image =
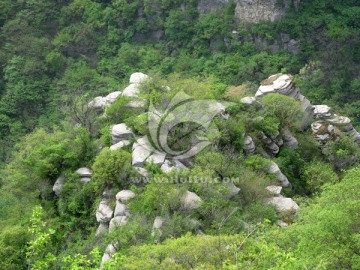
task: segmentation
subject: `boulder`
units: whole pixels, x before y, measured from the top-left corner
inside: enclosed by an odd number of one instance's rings
[[[143,83],[150,78],[149,77],[149,76],[145,74],[140,72],[136,72],[136,73],[131,74],[130,79],[130,84],[138,84]]]
[[[165,220],[165,219],[159,216],[157,216],[154,221],[151,234],[152,237],[159,236],[157,237],[161,236],[162,232],[162,227]]]
[[[254,97],[245,97],[240,100],[240,101],[242,104],[251,105],[255,102],[256,102],[256,98]]]
[[[83,167],[78,169],[77,168],[76,173],[78,173],[79,174],[81,178],[91,177],[92,176],[92,172],[89,168]]]
[[[114,213],[114,217],[119,216],[127,216],[128,210],[126,206],[126,205],[121,202],[117,200],[116,203],[116,205]]]
[[[116,200],[117,200],[124,203],[125,202],[130,199],[134,198],[136,195],[133,191],[129,190],[123,190],[119,192],[116,195]]]
[[[146,162],[153,163],[159,166],[160,166],[165,162],[166,154],[158,151],[157,151],[153,153],[147,158]]]
[[[283,128],[281,131],[283,142],[285,146],[291,149],[296,149],[298,146],[298,142],[297,140],[291,133],[287,128]]]
[[[113,215],[113,210],[107,200],[103,199],[100,203],[96,211],[96,218],[97,222],[104,223],[109,222],[111,219]]]
[[[254,142],[252,138],[250,136],[246,136],[244,142],[244,147],[243,147],[246,152],[250,153],[250,154],[255,152],[256,151],[256,147]]]
[[[140,94],[140,89],[138,84],[130,84],[130,85],[126,87],[123,91],[123,96],[128,97],[134,97],[138,96],[139,92]]]
[[[117,216],[113,218],[112,218],[109,224],[109,232],[111,232],[118,227],[125,225],[127,223],[128,217],[126,216]]]
[[[80,182],[85,184],[91,181],[91,178],[89,177],[82,177],[80,180]]]
[[[284,228],[288,227],[288,223],[285,222],[281,220],[278,220],[276,223],[279,227]]]
[[[121,96],[122,94],[122,92],[120,91],[115,91],[117,92],[113,92],[107,95],[105,98],[107,104],[111,104],[115,102],[117,98]]]
[[[229,199],[235,197],[241,190],[241,189],[237,187],[234,183],[231,182],[229,183],[224,184],[229,188],[230,192],[229,196],[228,197]]]
[[[107,104],[107,99],[103,97],[99,96],[97,97],[96,97],[91,101],[88,103],[88,107],[94,109],[101,109],[101,110],[105,108]]]
[[[125,140],[129,140],[134,135],[130,128],[127,127],[126,124],[122,123],[123,124],[119,124],[111,126],[110,131],[112,138],[112,139],[115,144],[121,141]]]
[[[291,211],[295,211],[296,213],[299,209],[299,207],[296,202],[291,199],[292,198],[278,197],[273,197],[267,202],[270,204],[275,206],[278,212]]]
[[[314,113],[315,118],[325,119],[329,118],[333,115],[333,111],[332,111],[331,107],[330,107],[326,105],[313,105]]]
[[[107,233],[109,229],[109,227],[108,223],[100,223],[99,227],[97,228],[96,233],[95,235],[97,236],[101,236]]]
[[[53,189],[54,193],[58,196],[60,195],[64,184],[65,184],[66,178],[62,175],[60,176],[59,176],[54,184]]]
[[[276,196],[280,196],[280,194],[281,196],[282,186],[270,186],[266,187],[266,190],[270,192],[269,193]]]
[[[145,162],[151,154],[155,151],[152,147],[150,143],[148,142],[147,138],[140,138],[142,139],[138,139],[136,143],[133,144],[132,163],[133,166],[142,167],[143,167]]]
[[[169,173],[175,170],[178,171],[183,170],[188,168],[178,160],[165,160],[162,166],[161,165],[161,170],[165,173]]]
[[[268,168],[268,172],[276,175],[279,182],[281,183],[282,187],[290,187],[291,185],[287,178],[281,171],[277,164],[275,162],[271,161],[269,166]]]
[[[194,193],[189,191],[186,191],[183,197],[183,206],[185,209],[192,210],[196,209],[200,207],[202,203],[202,201],[200,197]]]
[[[147,169],[140,167],[133,167],[134,169],[135,170],[142,176],[146,178],[147,177],[149,176],[149,173]]]
[[[111,146],[110,149],[111,151],[115,151],[123,148],[126,146],[130,145],[132,143],[128,140],[123,140]]]

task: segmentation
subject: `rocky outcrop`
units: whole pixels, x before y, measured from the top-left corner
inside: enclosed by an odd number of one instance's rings
[[[150,79],[149,76],[140,72],[136,72],[130,76],[129,85],[122,91],[116,91],[109,94],[105,97],[100,96],[96,97],[87,104],[90,109],[102,110],[114,103],[118,98],[122,96],[132,98],[135,100],[130,101],[128,105],[130,107],[135,107],[135,108],[144,106],[140,99],[139,101],[138,95],[140,91],[141,84],[145,83],[146,81]]]
[[[152,228],[151,236],[156,238],[156,242],[158,242],[158,240],[162,234],[162,230],[163,224],[165,221],[165,219],[163,217],[159,216],[157,216],[154,221]]]
[[[277,164],[275,162],[271,161],[269,166],[268,167],[268,172],[273,174],[276,175],[277,180],[279,181],[282,187],[290,187],[291,185],[287,178],[281,171]]]
[[[102,223],[106,223],[110,221],[113,215],[113,210],[108,201],[104,199],[103,199],[100,203],[96,211],[96,218],[97,222]]]
[[[314,111],[316,119],[320,119],[311,124],[311,128],[315,138],[320,142],[324,144],[331,140],[338,140],[342,136],[348,136],[355,142],[360,145],[360,135],[355,129],[351,123],[351,120],[347,117],[342,116],[338,116],[329,106],[325,105],[314,105]]]
[[[225,4],[234,3],[235,5],[235,14],[236,18],[240,21],[245,21],[255,23],[262,21],[274,21],[283,18],[289,11],[293,5],[297,11],[301,0],[284,1],[272,0],[237,0],[233,1],[227,0],[200,0],[198,3],[198,11],[201,13],[207,13],[223,9],[227,5]]]

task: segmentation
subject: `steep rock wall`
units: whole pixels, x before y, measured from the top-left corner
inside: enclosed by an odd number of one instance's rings
[[[235,14],[236,18],[240,21],[245,21],[254,23],[262,21],[274,21],[283,18],[293,5],[296,11],[297,9],[298,11],[301,0],[233,0],[200,0],[198,4],[198,9],[200,13],[206,13],[221,9],[228,3],[236,3]]]

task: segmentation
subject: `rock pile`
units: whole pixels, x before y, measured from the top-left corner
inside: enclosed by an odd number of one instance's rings
[[[88,103],[88,107],[93,109],[102,110],[114,103],[116,99],[122,96],[133,98],[134,100],[130,101],[128,105],[130,107],[142,107],[143,103],[137,97],[140,92],[140,88],[143,83],[150,79],[148,75],[138,72],[137,73],[133,73],[130,77],[129,85],[122,91],[116,91],[109,94],[105,97],[100,96],[96,97]]]
[[[320,119],[312,123],[311,127],[314,135],[316,139],[322,143],[325,143],[330,140],[336,140],[343,136],[348,136],[355,142],[360,145],[360,135],[355,129],[351,123],[351,120],[347,117],[336,115],[333,111],[329,106],[325,105],[315,105],[314,108],[315,118]]]
[[[125,203],[130,199],[135,198],[136,194],[130,190],[122,190],[116,194],[116,203],[115,210],[112,208],[108,198],[103,198],[98,207],[96,213],[96,219],[100,224],[95,235],[100,236],[106,233],[114,230],[118,227],[125,225],[130,215],[130,212]],[[107,247],[103,255],[101,265],[110,260],[113,254],[116,252],[117,248],[114,243],[110,243]],[[108,197],[107,191],[103,195],[104,197]]]

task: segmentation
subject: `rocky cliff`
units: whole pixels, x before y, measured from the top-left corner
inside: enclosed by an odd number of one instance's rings
[[[245,21],[254,23],[262,21],[274,21],[283,18],[292,7],[298,10],[301,0],[293,0],[289,1],[283,0],[237,0],[233,1],[229,0],[200,0],[198,6],[198,10],[202,13],[206,13],[217,10],[223,8],[226,4],[235,3],[235,14],[236,18],[240,21]]]

